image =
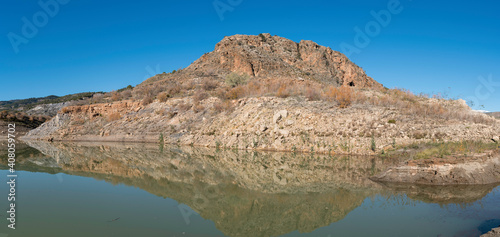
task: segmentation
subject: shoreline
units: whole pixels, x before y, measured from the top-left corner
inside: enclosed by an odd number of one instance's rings
[[[369,178],[372,180],[378,182],[407,183],[433,185],[459,185],[464,184],[468,185],[483,184],[491,184],[500,183],[500,154],[499,149],[468,157],[437,158],[416,160],[409,160],[398,166],[390,168],[384,172]]]
[[[500,183],[500,152],[497,148],[496,150],[490,150],[484,153],[476,153],[468,156],[462,157],[432,158],[428,159],[406,159],[398,165],[391,167],[377,175],[370,177],[373,182],[388,182],[398,184],[452,185],[476,185]],[[355,156],[380,157],[388,158],[405,156],[405,153],[395,153],[388,155],[372,155],[349,153],[332,153],[317,151],[312,152],[308,151],[301,151],[281,150],[270,148],[265,149],[248,147],[244,149],[232,147],[216,147],[208,145],[173,143],[161,143],[151,137],[149,139],[127,138],[116,139],[116,137],[107,137],[107,139],[95,139],[95,137],[80,137],[80,139],[54,139],[47,141],[47,139],[36,139],[21,137],[20,140],[27,141],[61,142],[62,143],[68,142],[83,143],[87,142],[94,143],[104,142],[105,143],[125,143],[167,145],[176,145],[180,147],[196,147],[213,149],[250,151],[297,154]]]

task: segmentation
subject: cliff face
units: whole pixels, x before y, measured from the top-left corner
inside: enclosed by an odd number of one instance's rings
[[[348,85],[360,87],[373,87],[380,88],[382,85],[366,75],[362,69],[353,63],[344,55],[327,47],[318,45],[315,42],[303,40],[298,43],[288,39],[268,34],[262,34],[257,36],[245,35],[237,35],[226,37],[215,46],[215,50],[204,55],[185,70],[193,73],[208,72],[212,74],[226,74],[230,72],[243,72],[251,76],[262,77],[278,77],[295,79],[299,77],[337,86],[344,85]]]

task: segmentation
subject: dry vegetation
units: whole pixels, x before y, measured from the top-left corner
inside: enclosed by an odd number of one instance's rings
[[[114,113],[110,113],[108,116],[108,120],[109,122],[118,120],[122,117],[120,113],[116,112],[112,112]]]
[[[411,159],[424,159],[437,158],[460,157],[467,157],[472,155],[479,154],[484,152],[498,149],[499,144],[497,143],[486,142],[478,141],[459,141],[457,142],[439,142],[417,143],[402,147],[402,149],[407,150],[413,150],[413,152],[410,152],[406,155]],[[399,147],[396,149],[400,149]]]
[[[223,78],[212,76],[194,78],[178,73],[160,74],[134,88],[130,86],[110,93],[96,94],[91,98],[75,102],[73,105],[79,105],[99,103],[130,99],[140,101],[144,105],[148,105],[156,99],[160,102],[166,102],[168,99],[191,96],[193,105],[189,107],[201,112],[203,107],[200,102],[210,97],[216,97],[222,100],[212,107],[214,112],[231,111],[233,103],[227,101],[248,97],[274,96],[282,98],[293,97],[301,97],[311,101],[328,101],[343,109],[355,105],[381,106],[396,109],[405,114],[417,116],[422,119],[432,118],[466,120],[478,123],[491,124],[493,121],[479,114],[471,113],[466,106],[461,106],[455,101],[437,96],[431,96],[422,94],[416,95],[406,89],[389,89],[375,90],[361,89],[345,85],[340,87],[328,86],[318,82],[307,80],[251,78],[244,74],[232,73]]]

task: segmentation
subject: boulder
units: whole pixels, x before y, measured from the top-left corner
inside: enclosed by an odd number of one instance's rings
[[[275,124],[279,122],[282,118],[286,118],[288,115],[288,114],[287,110],[282,110],[275,113],[275,115],[273,117],[273,123],[275,123]]]

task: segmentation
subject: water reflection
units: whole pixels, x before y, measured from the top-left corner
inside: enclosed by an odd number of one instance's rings
[[[296,231],[306,233],[342,220],[368,198],[377,195],[398,199],[402,193],[414,201],[443,204],[461,204],[473,202],[482,198],[492,190],[494,186],[435,187],[412,185],[381,184],[370,181],[369,177],[401,162],[396,159],[378,159],[371,157],[337,157],[310,155],[298,155],[282,153],[268,153],[227,150],[217,151],[209,149],[189,147],[180,148],[167,146],[159,149],[157,145],[143,144],[110,144],[29,142],[29,146],[25,147],[18,152],[18,169],[22,170],[52,173],[62,173],[93,178],[115,184],[123,184],[136,187],[158,196],[175,200],[181,204],[178,208],[187,224],[193,216],[191,209],[205,219],[213,221],[217,229],[229,236],[277,236]],[[1,161],[5,169],[6,160]]]

